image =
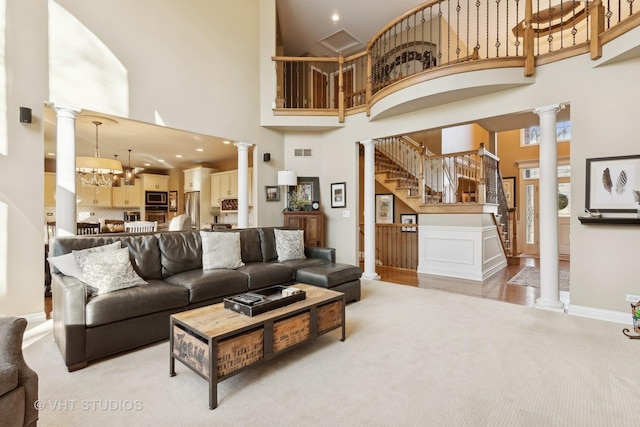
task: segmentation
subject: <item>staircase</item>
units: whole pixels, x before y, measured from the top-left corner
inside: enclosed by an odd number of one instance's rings
[[[375,149],[375,180],[418,214],[441,213],[481,213],[492,212],[496,226],[501,237],[503,248],[509,263],[513,264],[517,258],[515,242],[515,222],[512,217],[515,212],[509,212],[496,157],[486,155],[483,147],[478,151],[451,154],[446,156],[435,156],[425,152],[423,147],[406,137],[394,137],[380,140]],[[485,157],[496,160],[493,166]]]

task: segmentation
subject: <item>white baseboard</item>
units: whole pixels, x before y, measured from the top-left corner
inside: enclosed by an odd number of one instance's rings
[[[27,328],[28,329],[46,322],[46,315],[44,311],[40,312],[38,312],[24,315],[16,316],[18,317],[22,317],[26,319],[28,323]]]
[[[567,310],[568,314],[577,316],[618,323],[629,325],[632,325],[632,317],[630,312],[628,313],[606,310],[570,304]]]

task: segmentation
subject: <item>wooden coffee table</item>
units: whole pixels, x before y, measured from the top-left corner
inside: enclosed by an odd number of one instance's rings
[[[306,292],[307,299],[251,317],[224,308],[223,302],[175,314],[170,317],[170,376],[175,376],[175,360],[177,359],[209,382],[209,408],[214,409],[217,405],[217,383],[226,379],[253,365],[266,361],[330,331],[342,327],[341,341],[345,341],[345,298],[343,293],[305,284],[294,284]]]

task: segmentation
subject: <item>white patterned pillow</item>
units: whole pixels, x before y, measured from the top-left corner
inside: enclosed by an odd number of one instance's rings
[[[85,283],[86,282],[72,252],[63,255],[48,258],[51,264],[59,270],[63,275],[74,277]],[[102,246],[88,248],[83,250],[75,251],[76,252],[85,252],[87,253],[94,252],[113,251],[121,248],[121,241]]]
[[[281,262],[289,260],[300,259],[306,258],[304,251],[304,234],[303,230],[285,230],[275,229],[274,232],[275,233],[276,249],[278,256],[278,261]]]
[[[73,251],[73,255],[80,268],[85,279],[85,283],[90,287],[95,289],[92,295],[101,295],[121,289],[129,288],[135,286],[148,284],[134,270],[129,257],[129,248],[123,248],[113,251],[95,252]]]
[[[202,256],[203,270],[212,269],[235,269],[244,265],[241,258],[240,234],[237,232],[210,232],[200,231],[202,242]]]

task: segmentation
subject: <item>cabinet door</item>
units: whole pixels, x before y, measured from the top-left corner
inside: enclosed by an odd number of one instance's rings
[[[189,169],[191,170],[185,170],[184,173],[185,180],[184,183],[184,192],[201,191],[200,180],[200,170]]]
[[[238,172],[236,169],[235,171],[231,171],[229,174],[229,198],[237,198],[238,196]]]
[[[156,186],[158,191],[168,191],[169,189],[169,177],[164,175],[157,175],[156,178]]]
[[[231,173],[221,173],[220,176],[220,185],[221,199],[226,199],[233,198],[231,191]],[[237,188],[237,182],[236,185]],[[236,196],[237,198],[237,193]]]
[[[55,200],[56,182],[56,173],[45,173],[44,180],[44,203],[45,207],[55,206],[56,202]]]
[[[91,206],[111,207],[111,188],[104,188],[84,186],[77,180],[76,183],[76,196],[78,200],[78,205],[80,206],[93,207]]]
[[[221,174],[210,174],[211,186],[211,207],[221,207]]]
[[[141,188],[140,179],[136,179],[134,185],[126,185],[122,184],[121,187],[116,187],[112,189],[112,207],[140,207],[141,201]]]

